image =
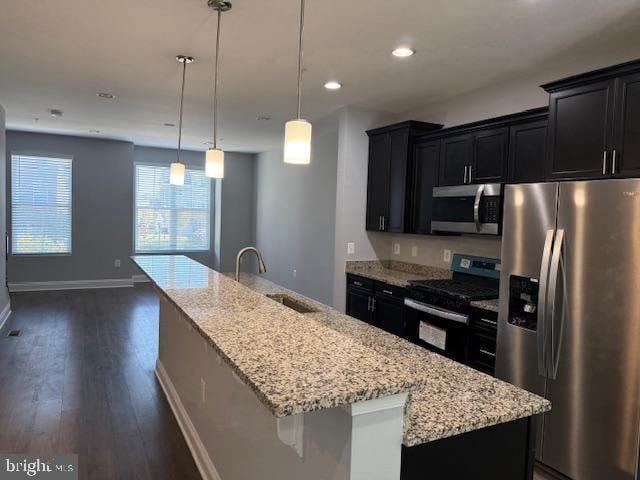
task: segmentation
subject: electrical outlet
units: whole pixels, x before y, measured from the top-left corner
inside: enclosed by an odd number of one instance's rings
[[[451,262],[451,250],[445,248],[443,256],[443,261],[448,263]]]
[[[121,265],[121,260],[119,259],[115,259],[114,264],[115,267],[119,268]]]
[[[355,254],[355,242],[348,242],[347,245],[347,254],[351,255],[354,254]]]
[[[400,244],[398,243],[394,243],[393,246],[393,251],[394,255],[400,255]]]
[[[415,245],[414,244],[411,248],[411,253],[412,257],[417,257],[418,255],[418,247]]]
[[[297,270],[295,269],[293,269],[292,274],[293,278],[296,278],[297,276]]]
[[[202,403],[205,404],[206,402],[206,384],[204,380],[204,379],[201,378],[201,393]]]

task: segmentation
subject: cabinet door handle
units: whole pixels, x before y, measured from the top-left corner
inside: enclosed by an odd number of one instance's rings
[[[605,175],[606,175],[607,159],[607,153],[606,149],[603,153],[603,159],[602,174]]]
[[[361,286],[363,285],[362,282],[357,281],[353,281],[353,284],[357,286]]]
[[[384,232],[385,228],[386,218],[385,216],[382,216],[382,229]]]
[[[468,167],[469,166],[465,165],[464,170],[464,178],[463,183],[466,184],[467,184],[467,179]]]
[[[616,156],[617,152],[615,148],[612,153],[612,175],[615,175],[616,171]]]
[[[496,357],[496,354],[487,350],[483,349],[479,349],[479,352],[486,355],[491,357],[494,358]]]
[[[382,230],[382,216],[379,216],[379,230]]]
[[[468,183],[471,184],[472,182],[472,166],[469,166],[469,168]]]
[[[376,299],[372,297],[371,299],[372,301],[372,312],[376,310],[375,309]]]
[[[390,294],[388,295],[393,295],[393,292],[389,290],[383,289],[383,293]]]
[[[372,298],[370,297],[368,297],[368,303],[367,310],[370,311],[371,311],[371,302]]]
[[[483,318],[480,318],[479,321],[485,323],[494,327],[497,326],[497,321],[495,321]]]

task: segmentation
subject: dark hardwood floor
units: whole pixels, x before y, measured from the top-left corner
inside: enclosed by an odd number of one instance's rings
[[[81,479],[200,479],[199,473],[154,373],[158,341],[158,300],[150,286],[134,288],[23,293],[12,295],[12,315],[0,334],[0,453],[78,453]],[[6,337],[12,329],[22,330],[20,337]]]

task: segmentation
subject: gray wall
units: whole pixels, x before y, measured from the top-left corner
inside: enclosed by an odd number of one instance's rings
[[[130,278],[135,272],[129,258],[133,251],[133,166],[136,161],[152,163],[171,163],[175,157],[175,150],[135,146],[129,142],[26,132],[8,131],[6,152],[26,152],[46,154],[61,154],[73,156],[73,218],[72,223],[73,239],[72,256],[9,257],[9,282],[31,282],[115,279]],[[222,181],[252,191],[254,155],[230,153],[226,155],[227,177]],[[231,211],[227,213],[224,206],[219,206],[224,213],[221,217],[232,224],[229,228],[235,232],[232,238],[239,243],[242,230],[238,233],[233,223],[235,218],[244,218],[253,216],[253,203],[249,201],[243,204],[230,202],[227,206]],[[193,258],[216,269],[220,262],[218,254],[214,249],[215,207],[212,211],[212,234],[210,251],[189,255]],[[204,152],[184,152],[181,158],[188,165],[203,166]],[[121,268],[114,267],[114,259],[121,259]],[[10,161],[5,163],[10,168]]]
[[[72,236],[72,254],[67,256],[9,256],[9,282],[16,282],[113,279],[131,277],[131,268],[128,258],[131,253],[132,223],[132,166],[133,144],[125,142],[56,135],[9,131],[7,135],[7,168],[10,176],[10,154],[14,152],[69,155],[73,157]],[[121,259],[121,268],[114,267],[114,259]],[[11,202],[7,218],[11,218]]]
[[[0,245],[0,314],[5,308],[9,301],[8,293],[5,286],[6,282],[5,273],[6,269],[5,260],[6,251],[5,247],[6,219],[6,197],[5,186],[6,182],[5,141],[5,111],[0,104]]]
[[[255,167],[256,163],[254,155],[248,155],[225,153],[225,177],[222,181],[216,180],[217,206],[222,208],[216,210],[221,227],[216,230],[219,234],[219,245],[220,259],[219,270],[223,272],[233,271],[235,267],[235,258],[237,253],[241,248],[255,244]],[[255,260],[246,258],[243,262],[243,271],[255,271]]]
[[[258,155],[256,170],[256,243],[263,253],[268,272],[267,277],[276,283],[328,304],[332,304],[333,263],[336,198],[336,174],[338,139],[338,125],[335,116],[314,125],[311,165],[284,165],[282,149],[266,152]]]

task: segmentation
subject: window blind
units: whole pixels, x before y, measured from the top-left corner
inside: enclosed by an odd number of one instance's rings
[[[135,164],[135,251],[139,253],[177,251],[201,251],[210,249],[210,218],[211,182],[202,170],[186,169],[184,186],[170,186],[169,181],[169,166],[144,164]]]
[[[11,247],[13,255],[46,254],[70,254],[72,249],[72,159],[62,158],[13,154],[11,158]]]

